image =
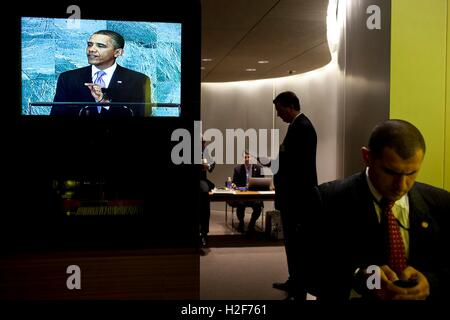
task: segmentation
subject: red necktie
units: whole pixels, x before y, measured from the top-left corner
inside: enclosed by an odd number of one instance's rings
[[[392,211],[392,208],[395,202],[383,199],[382,198],[381,205],[385,221],[385,225],[387,229],[388,245],[388,264],[391,269],[399,276],[403,270],[407,267],[407,263],[406,258],[405,249],[402,237],[400,231],[399,225]]]

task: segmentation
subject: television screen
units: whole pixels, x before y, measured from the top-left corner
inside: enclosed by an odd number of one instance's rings
[[[151,6],[135,1],[129,1],[120,5],[108,5],[103,2],[80,3],[76,6],[62,2],[44,3],[40,1],[25,5],[17,2],[20,7],[9,11],[3,20],[8,46],[8,62],[4,66],[8,75],[5,87],[2,121],[8,128],[4,151],[7,156],[8,172],[4,175],[5,197],[12,208],[6,221],[1,222],[8,231],[0,234],[4,247],[12,248],[16,245],[25,248],[35,243],[37,247],[82,247],[147,246],[167,246],[171,241],[185,247],[190,237],[196,245],[198,226],[196,218],[186,212],[197,212],[198,177],[195,166],[174,164],[170,158],[173,147],[172,133],[180,128],[193,132],[194,121],[200,119],[200,61],[201,11],[200,0],[151,1]],[[172,190],[174,181],[182,181],[186,189],[174,197]],[[104,66],[101,59],[116,59],[115,64]],[[94,98],[95,83],[101,90],[98,100]],[[104,110],[116,112],[119,117],[109,118]],[[165,238],[167,224],[175,236]],[[79,16],[74,18],[72,7],[78,7]],[[99,77],[96,68],[107,74]],[[127,69],[125,77],[116,73]],[[164,206],[162,215],[158,202]],[[125,40],[122,47],[120,37]],[[115,69],[108,75],[109,68]]]
[[[37,17],[21,17],[21,114],[28,116],[62,115],[100,117],[112,116],[157,117],[179,117],[181,113],[181,51],[182,23],[166,22],[102,20],[80,19],[76,21],[70,19]],[[124,45],[120,45],[120,37],[124,38]],[[105,75],[101,75],[100,70],[105,70]],[[118,34],[119,38],[112,36]]]

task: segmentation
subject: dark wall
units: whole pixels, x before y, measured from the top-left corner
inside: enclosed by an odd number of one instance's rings
[[[99,4],[79,4],[83,18],[114,19],[153,21],[174,21],[183,23],[182,68],[182,116],[178,118],[102,119],[57,119],[49,117],[21,117],[20,112],[21,89],[20,84],[20,16],[40,16],[67,17],[66,9],[69,4],[35,5],[14,9],[7,21],[12,38],[7,40],[12,58],[7,71],[11,76],[3,105],[7,116],[2,119],[5,125],[3,152],[4,156],[1,218],[1,245],[5,248],[111,248],[126,247],[195,246],[198,227],[197,209],[198,189],[198,171],[193,165],[174,166],[170,157],[172,148],[171,133],[177,128],[193,129],[193,120],[199,119],[200,91],[200,1],[163,1],[144,8],[142,4],[129,2],[121,7]],[[143,214],[135,216],[79,216],[67,215],[61,207],[61,198],[54,184],[64,180],[87,181],[99,184],[120,199],[143,199]]]

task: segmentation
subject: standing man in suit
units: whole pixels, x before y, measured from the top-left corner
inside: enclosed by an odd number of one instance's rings
[[[274,283],[272,287],[286,291],[292,296],[294,295],[293,288],[298,287],[292,285],[295,279],[296,267],[295,237],[297,224],[300,222],[303,212],[297,208],[305,199],[310,190],[317,185],[316,159],[317,137],[314,127],[308,118],[300,110],[300,103],[298,98],[293,92],[287,91],[279,94],[273,101],[277,114],[284,122],[289,123],[289,127],[283,142],[280,146],[279,155],[279,168],[274,177],[275,193],[275,208],[280,211],[288,267],[289,277],[287,281],[283,283]]]
[[[232,179],[233,184],[237,187],[248,187],[249,177],[261,177],[261,166],[257,164],[252,164],[251,155],[246,151],[244,155],[244,164],[239,165],[234,168],[233,181]],[[263,204],[262,201],[240,201],[233,204],[236,208],[237,217],[239,221],[238,230],[239,232],[243,233],[245,229],[244,216],[245,218],[245,207],[252,207],[253,210],[251,218],[248,225],[247,232],[250,234],[254,232],[255,225],[257,221],[261,214]]]
[[[415,181],[421,167],[425,152],[425,143],[422,135],[418,129],[410,123],[402,120],[389,120],[377,125],[371,134],[368,147],[362,147],[362,156],[366,166],[366,170],[345,179],[322,184],[314,190],[310,210],[310,220],[300,227],[300,233],[309,241],[299,252],[303,257],[306,279],[310,280],[309,291],[323,300],[346,301],[357,293],[364,298],[388,300],[396,299],[405,300],[448,299],[448,289],[450,284],[449,263],[449,238],[450,192]],[[367,282],[374,283],[372,276],[377,267],[380,271],[378,279],[380,284],[378,288],[371,287]],[[399,279],[408,283],[398,284]]]
[[[122,67],[116,63],[116,59],[123,54],[125,41],[123,37],[116,32],[108,30],[101,30],[94,33],[88,41],[86,50],[89,66],[61,73],[58,79],[54,102],[127,102],[122,106],[109,106],[57,105],[52,108],[50,115],[87,116],[95,117],[124,116],[128,115],[137,116],[149,116],[151,112],[150,105],[137,105],[132,103],[151,103],[150,79],[147,75]]]

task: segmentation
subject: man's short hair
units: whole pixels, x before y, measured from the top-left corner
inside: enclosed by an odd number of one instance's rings
[[[274,105],[278,104],[284,107],[289,107],[294,109],[300,111],[300,103],[299,99],[294,92],[289,91],[285,91],[277,95],[277,96],[273,101]]]
[[[403,159],[408,159],[415,155],[416,151],[420,149],[425,153],[426,148],[424,139],[421,133],[415,126],[408,122],[403,120],[393,119],[395,120],[388,120],[377,125],[372,132],[369,141],[369,148],[372,155],[376,158],[380,158],[384,149],[387,147],[391,148]]]
[[[124,48],[125,42],[123,36],[118,33],[114,31],[108,30],[100,30],[96,32],[93,34],[98,34],[105,35],[110,37],[112,41],[112,43],[115,49],[121,48],[122,49]]]

